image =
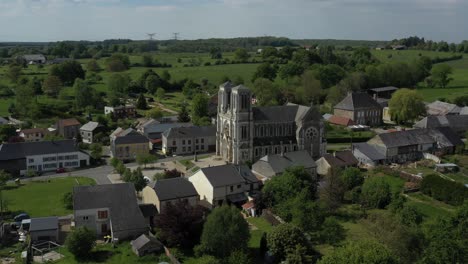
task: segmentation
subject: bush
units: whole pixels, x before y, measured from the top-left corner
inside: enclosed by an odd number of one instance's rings
[[[95,240],[96,236],[94,232],[86,227],[77,227],[72,233],[67,236],[66,245],[68,249],[75,257],[75,258],[80,260],[89,258],[91,250],[95,247]]]
[[[382,209],[386,207],[391,201],[391,190],[390,185],[386,182],[384,178],[378,177],[371,177],[366,180],[362,186],[361,201],[365,206],[372,208],[377,208]]]
[[[73,194],[70,192],[66,192],[68,193],[65,193],[63,197],[63,201],[65,208],[69,210],[73,210]]]

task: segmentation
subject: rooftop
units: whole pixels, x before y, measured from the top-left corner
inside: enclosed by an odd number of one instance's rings
[[[225,165],[211,167],[208,167],[200,169],[206,177],[213,187],[219,187],[239,184],[247,182],[257,182],[257,179],[246,166],[237,166],[230,164]]]
[[[68,119],[61,119],[57,121],[57,123],[58,127],[62,127],[71,126],[81,125],[79,121],[75,118],[72,118]]]
[[[163,134],[166,138],[172,138],[191,137],[203,137],[216,136],[216,127],[214,126],[191,126],[189,127],[173,127],[165,131]]]
[[[49,141],[31,142],[11,143],[7,143],[0,145],[0,160],[8,160],[24,158],[27,156],[40,155],[73,152],[80,151],[74,140],[59,140],[57,141]]]
[[[337,151],[333,154],[326,154],[322,157],[333,167],[336,167],[353,166],[358,164],[358,161],[354,156],[351,151],[347,150],[348,151]]]
[[[353,111],[357,109],[366,108],[381,108],[381,105],[377,102],[369,95],[366,93],[351,93],[340,102],[336,105],[333,107],[336,109],[348,110]]]
[[[58,217],[54,216],[52,217],[51,217],[31,218],[30,227],[29,231],[32,232],[37,231],[58,229]]]
[[[80,130],[89,131],[93,131],[100,126],[102,126],[97,122],[95,122],[91,121],[87,123],[80,128]]]
[[[190,197],[197,196],[198,194],[192,183],[186,179],[182,177],[174,178],[168,179],[158,180],[154,183],[152,187],[155,191],[160,201],[170,200]]]

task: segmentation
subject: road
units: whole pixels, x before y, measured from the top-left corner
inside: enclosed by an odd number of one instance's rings
[[[113,167],[109,165],[104,165],[96,167],[83,169],[82,169],[64,173],[58,173],[51,172],[45,173],[40,176],[29,178],[21,178],[21,181],[38,181],[51,179],[58,178],[63,178],[71,176],[79,176],[91,178],[95,180],[98,185],[106,184],[110,184],[112,183],[107,176],[113,172]],[[180,156],[163,158],[158,160],[157,162],[169,162],[177,160],[189,159],[193,159],[195,155],[191,155],[187,156]],[[134,167],[139,165],[134,162],[132,163],[125,163],[126,167]],[[200,155],[213,155],[216,153],[204,153]]]

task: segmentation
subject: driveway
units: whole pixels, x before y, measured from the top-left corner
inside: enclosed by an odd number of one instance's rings
[[[49,173],[45,173],[40,176],[29,178],[21,178],[21,181],[36,181],[52,179],[57,178],[64,178],[70,176],[79,176],[91,178],[95,180],[97,184],[101,185],[102,184],[111,184],[111,182],[108,178],[107,175],[113,171],[112,167],[108,165],[104,165],[102,166],[96,167],[79,170],[63,173],[55,173],[51,172]]]

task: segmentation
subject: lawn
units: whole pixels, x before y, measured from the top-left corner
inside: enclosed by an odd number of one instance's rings
[[[8,184],[5,191],[3,193],[8,205],[8,209],[13,212],[26,212],[32,217],[57,216],[61,216],[71,214],[72,210],[65,209],[62,199],[65,193],[72,191],[73,186],[82,185],[93,185],[96,183],[93,179],[82,177],[66,177],[68,178],[52,179],[49,181],[32,181],[21,184],[21,186],[17,186],[13,184]]]
[[[440,216],[445,216],[450,214],[454,212],[455,207],[442,202],[436,200],[430,197],[419,192],[415,193],[411,193],[405,196],[408,198],[408,204],[413,206],[419,210],[425,217],[425,221],[430,220]]]

